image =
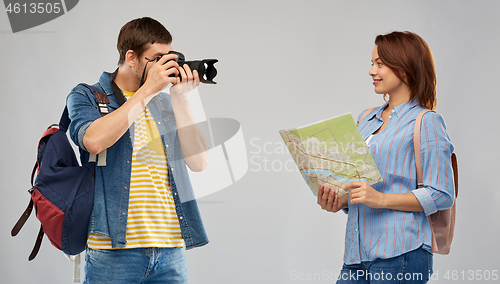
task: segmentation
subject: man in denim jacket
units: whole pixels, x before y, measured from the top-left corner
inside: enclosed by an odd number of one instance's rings
[[[180,66],[173,60],[178,56],[166,53],[172,50],[170,33],[158,22],[150,18],[141,18],[129,22],[121,29],[117,45],[120,55],[119,68],[112,74],[104,72],[95,86],[107,95],[109,114],[101,117],[97,100],[90,89],[82,85],[75,87],[66,99],[71,122],[69,130],[72,139],[82,150],[82,159],[88,159],[90,154],[95,155],[105,151],[106,155],[99,155],[95,173],[95,189],[94,206],[88,233],[104,238],[110,244],[108,249],[97,249],[87,248],[85,272],[85,283],[152,283],[158,281],[165,283],[188,283],[183,247],[151,247],[129,248],[127,244],[127,223],[134,138],[134,121],[147,109],[152,117],[160,135],[167,159],[170,194],[173,199],[183,241],[187,249],[203,245],[208,242],[191,186],[186,165],[193,171],[202,171],[207,165],[207,145],[204,135],[196,125],[187,100],[187,93],[199,85],[199,78],[196,71],[191,71],[187,65]],[[120,107],[117,91],[122,90],[132,94]],[[160,92],[171,83],[170,94]]]

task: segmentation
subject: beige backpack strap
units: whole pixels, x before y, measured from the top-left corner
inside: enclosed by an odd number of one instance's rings
[[[414,129],[414,141],[415,155],[416,167],[418,187],[423,186],[423,172],[421,162],[421,140],[420,136],[421,122],[423,115],[431,110],[426,109],[420,112],[416,119]],[[458,165],[456,155],[455,153],[451,153],[451,160],[454,177],[455,197],[459,196],[458,195]]]
[[[421,139],[420,135],[421,125],[422,118],[424,114],[431,111],[427,109],[421,111],[417,116],[414,127],[414,152],[416,165],[417,183],[417,188],[420,188],[424,186],[423,181],[423,173],[421,161]],[[431,227],[432,234],[431,239],[431,251],[434,253],[438,251],[438,248],[436,239],[433,226],[431,225],[433,224],[429,215],[428,220]]]
[[[451,157],[452,165],[454,176],[455,194],[455,198],[459,197],[458,196],[458,164],[457,160],[456,155],[455,153],[452,153]]]
[[[364,112],[359,121],[358,124],[359,125],[366,116],[371,113],[377,108],[375,107],[371,107],[373,108],[370,108]]]
[[[421,162],[421,139],[420,137],[421,123],[423,115],[431,110],[427,109],[426,110],[422,110],[418,115],[415,121],[414,130],[414,147],[416,167],[417,179],[417,187],[423,187],[423,172]]]

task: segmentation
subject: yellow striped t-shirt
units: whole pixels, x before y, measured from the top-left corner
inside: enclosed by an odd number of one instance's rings
[[[168,173],[168,161],[157,126],[147,106],[134,121],[134,146],[133,150],[128,213],[126,235],[126,248],[153,247],[180,247],[184,246],[174,201],[172,197]],[[111,240],[107,237],[92,233],[89,237],[87,244],[91,249],[111,249]],[[125,97],[129,98],[135,93],[124,91]]]

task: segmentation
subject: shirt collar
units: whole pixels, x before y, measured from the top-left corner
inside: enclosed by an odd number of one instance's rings
[[[387,108],[388,104],[388,102],[385,103],[385,104],[377,108],[373,115],[371,115],[370,119],[374,119],[372,118],[375,117],[381,121],[382,121],[382,113],[385,108]]]
[[[393,108],[393,110],[391,110],[391,115],[394,116],[398,117],[403,114],[407,112],[409,110],[417,106],[418,104],[419,103],[415,100],[411,100],[413,101],[407,101]]]
[[[406,112],[406,111],[415,107],[419,105],[418,104],[417,100],[413,100],[411,101],[407,101],[393,108],[390,115],[398,117],[402,114]],[[377,109],[373,114],[374,115],[370,115],[369,119],[373,119],[373,117],[377,117],[380,120],[382,120],[382,114],[383,110],[387,108],[389,103],[387,101],[386,103]]]

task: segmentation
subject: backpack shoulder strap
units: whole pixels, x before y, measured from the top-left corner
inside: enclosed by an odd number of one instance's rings
[[[454,176],[455,195],[455,198],[459,197],[458,196],[458,164],[457,160],[456,155],[455,153],[452,153],[451,157],[452,165]]]
[[[421,127],[421,122],[424,114],[431,111],[427,109],[421,111],[418,115],[415,121],[414,132],[414,141],[415,157],[417,177],[417,183],[418,187],[423,187],[423,173],[421,161],[421,139],[420,135]],[[451,157],[452,169],[453,167],[455,197],[458,197],[458,165],[456,155],[455,153],[452,153]]]
[[[364,112],[359,121],[358,124],[360,124],[366,116],[373,112],[376,108],[377,107],[374,107],[370,108]]]
[[[414,144],[415,160],[416,164],[417,182],[417,187],[423,187],[423,172],[421,162],[421,140],[420,136],[421,124],[422,119],[424,114],[430,111],[429,109],[425,109],[427,110],[422,110],[417,116],[414,127]]]
[[[101,92],[101,90],[95,86],[83,83],[82,83],[78,85],[80,85],[85,87],[91,90],[95,97],[97,101],[98,105],[98,107],[101,117],[103,117],[109,113],[108,103],[109,104],[110,103],[109,99],[105,93]],[[106,161],[107,151],[106,149],[101,152],[102,153],[97,154],[97,156],[93,154],[90,154],[89,158],[89,162],[96,162],[97,160],[97,166],[106,166]]]
[[[107,106],[110,102],[109,99],[106,94],[101,91],[100,89],[95,86],[83,83],[82,83],[78,85],[80,85],[85,87],[91,90],[95,97],[98,103],[101,116],[106,116],[109,112],[109,110]]]
[[[84,84],[86,83],[82,83],[78,85],[80,85],[85,87],[92,91],[98,103],[100,115],[103,116],[107,115],[109,112],[108,106],[106,106],[110,103],[109,99],[105,93],[102,93],[100,89],[92,85]],[[65,107],[65,108],[59,122],[59,129],[65,132],[66,132],[68,127],[69,127],[70,119],[69,119],[67,107]]]

